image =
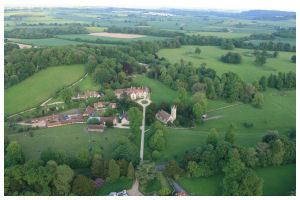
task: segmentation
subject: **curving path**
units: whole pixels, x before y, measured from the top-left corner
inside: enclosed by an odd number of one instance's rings
[[[136,179],[131,189],[127,190],[127,192],[129,196],[143,196],[143,195],[139,190],[139,183],[137,179]]]

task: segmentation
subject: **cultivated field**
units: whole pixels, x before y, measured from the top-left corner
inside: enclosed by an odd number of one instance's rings
[[[58,90],[65,86],[69,85],[79,79],[84,75],[84,67],[81,65],[72,65],[68,66],[63,66],[49,67],[33,75],[21,82],[5,90],[5,115],[10,115],[33,107],[38,105],[54,94]]]
[[[221,75],[223,73],[231,71],[237,73],[244,81],[252,82],[259,79],[263,75],[267,76],[272,73],[276,75],[279,71],[282,72],[296,71],[295,64],[290,61],[291,56],[296,54],[291,52],[279,52],[279,56],[276,58],[268,58],[266,63],[263,67],[255,66],[254,63],[255,57],[251,56],[252,57],[248,56],[249,52],[252,52],[253,50],[235,48],[234,50],[224,50],[218,47],[212,46],[198,46],[202,51],[200,55],[195,55],[194,53],[196,46],[185,46],[175,49],[163,49],[158,52],[159,57],[164,57],[173,63],[180,62],[181,59],[183,59],[187,62],[192,62],[195,67],[199,67],[202,63],[206,63],[208,68],[212,68],[216,70],[217,74]],[[220,57],[228,52],[228,51],[240,53],[242,57],[242,61],[241,64],[227,64],[220,61]]]
[[[94,36],[101,37],[107,37],[116,38],[127,39],[131,39],[145,37],[144,35],[132,34],[116,33],[100,32],[96,32],[98,33],[91,33],[89,34]]]
[[[283,196],[289,195],[289,192],[295,189],[296,179],[296,167],[297,166],[294,164],[276,167],[268,167],[264,168],[256,169],[257,175],[262,178],[263,178],[264,182],[263,187],[263,195],[268,196]],[[221,184],[223,176],[219,174],[218,176],[214,176],[206,178],[180,178],[179,183],[192,195],[207,196],[212,195],[221,195],[222,191]]]
[[[103,133],[99,133],[95,132],[90,133],[86,131],[86,124],[74,124],[70,125],[52,128],[46,128],[33,131],[33,137],[29,136],[28,132],[26,133],[8,133],[10,141],[16,141],[23,146],[22,147],[25,154],[26,160],[35,159],[39,159],[41,152],[49,147],[56,150],[60,150],[64,151],[68,154],[75,154],[82,149],[88,149],[88,148],[96,145],[103,148],[104,158],[107,159],[111,158],[113,149],[117,143],[117,141],[123,137],[128,137],[130,133],[130,129],[106,129]]]

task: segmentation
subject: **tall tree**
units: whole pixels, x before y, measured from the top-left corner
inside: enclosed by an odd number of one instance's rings
[[[118,180],[120,176],[120,168],[116,162],[115,160],[110,160],[109,163],[109,167],[108,176],[109,174],[108,181],[110,182],[114,182]]]
[[[232,124],[231,124],[225,134],[225,136],[224,140],[232,144],[234,144],[235,140],[235,126]]]
[[[84,196],[92,196],[94,195],[96,190],[95,183],[90,179],[85,176],[81,175],[77,175],[74,179],[73,183],[72,184],[72,192],[77,195]]]
[[[5,162],[5,166],[10,166],[18,164],[23,164],[25,160],[24,155],[22,151],[21,145],[19,144],[15,141],[13,141],[8,145],[6,149]]]
[[[207,137],[206,143],[215,146],[217,145],[219,139],[219,135],[216,129],[214,128],[212,128],[209,133]]]

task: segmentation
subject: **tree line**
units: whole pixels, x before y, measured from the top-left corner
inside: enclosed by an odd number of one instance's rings
[[[29,27],[15,28],[11,30],[5,31],[4,34],[5,38],[12,38],[31,39],[49,38],[56,35],[71,34],[83,34],[88,33],[84,26],[78,25],[69,25],[67,26],[44,27],[39,27],[35,28]]]

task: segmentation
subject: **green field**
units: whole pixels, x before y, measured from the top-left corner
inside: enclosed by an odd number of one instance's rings
[[[234,124],[236,127],[236,142],[241,145],[246,146],[255,146],[258,141],[260,141],[264,134],[269,130],[278,130],[280,134],[285,134],[291,128],[296,126],[296,111],[295,107],[296,103],[296,90],[281,92],[270,89],[264,94],[265,103],[261,109],[255,108],[248,104],[241,104],[212,112],[208,112],[208,116],[222,116],[222,118],[213,120],[207,121],[195,128],[189,129],[169,129],[169,133],[167,135],[167,142],[166,149],[162,151],[162,160],[166,160],[179,157],[181,155],[187,150],[204,144],[208,133],[211,128],[215,128],[219,131],[221,139],[230,124]],[[209,101],[209,110],[212,109],[221,108],[228,105],[233,105],[224,102],[224,104],[220,101]],[[244,122],[253,123],[253,128],[245,128],[243,125]]]
[[[178,96],[177,92],[174,90],[173,90],[159,81],[152,79],[149,78],[143,75],[136,75],[134,78],[134,82],[142,86],[146,86],[150,88],[151,88],[151,99],[154,103],[158,104],[162,102],[173,102]]]
[[[86,28],[90,33],[101,32],[105,31],[107,28],[105,27],[86,27]]]
[[[272,73],[283,72],[296,71],[295,64],[290,61],[291,56],[296,54],[289,52],[279,52],[278,58],[268,58],[266,63],[263,67],[259,67],[254,65],[254,57],[249,57],[242,54],[248,53],[252,50],[244,49],[240,49],[236,48],[231,52],[236,52],[241,54],[242,56],[242,63],[237,65],[231,64],[227,64],[220,61],[220,57],[228,52],[228,50],[224,50],[218,47],[214,46],[198,46],[202,51],[199,56],[193,53],[197,46],[182,46],[181,48],[171,49],[163,49],[158,52],[159,57],[164,57],[172,63],[180,62],[180,59],[184,59],[186,62],[191,61],[195,67],[199,67],[201,63],[206,63],[208,67],[216,70],[218,75],[230,71],[237,73],[244,80],[249,82],[253,82],[254,80],[258,80],[261,76],[265,75],[267,76]]]
[[[96,41],[97,39],[102,40],[114,42],[119,42],[117,41],[124,42],[130,42],[143,40],[141,41],[148,41],[161,40],[168,39],[165,37],[145,36],[145,37],[126,39],[128,38],[117,38],[109,37],[97,36],[86,34],[70,34],[68,35],[57,35],[56,37],[61,39],[70,40],[74,40],[78,38],[84,40],[91,42],[91,43]]]
[[[236,38],[245,37],[250,35],[250,33],[236,32],[189,32],[188,35],[193,35],[210,36],[214,36],[224,38]]]
[[[276,167],[269,167],[258,169],[256,171],[259,177],[263,178],[264,182],[263,187],[263,195],[268,196],[285,196],[289,195],[290,191],[295,190],[296,182],[296,164],[292,164],[288,165]],[[186,178],[184,177],[179,179],[179,182],[183,188],[185,188],[191,195],[208,196],[213,196],[222,195],[222,189],[221,185],[223,176],[219,175],[218,176],[214,176],[206,178]]]
[[[51,96],[55,94],[55,92],[63,87],[71,84],[79,79],[84,75],[84,67],[81,65],[71,65],[69,66],[63,66],[49,67],[33,75],[21,82],[5,90],[4,94],[5,104],[5,115],[13,114],[36,106],[44,101]]]
[[[76,124],[64,126],[51,128],[45,128],[34,131],[33,137],[29,136],[28,133],[12,133],[8,132],[8,134],[10,141],[16,141],[21,145],[23,150],[25,154],[26,160],[33,159],[38,159],[40,155],[41,151],[49,147],[58,150],[62,150],[69,154],[74,154],[82,149],[88,149],[88,147],[96,145],[103,148],[104,158],[107,159],[111,158],[113,149],[116,145],[117,141],[123,137],[128,137],[130,133],[129,129],[107,129],[102,133],[92,132],[90,133],[86,131],[86,124]]]
[[[57,38],[46,38],[44,39],[10,39],[11,41],[24,44],[29,44],[35,46],[42,46],[40,47],[47,46],[57,46],[74,45],[83,44],[83,42],[69,41],[71,40],[65,40]]]

